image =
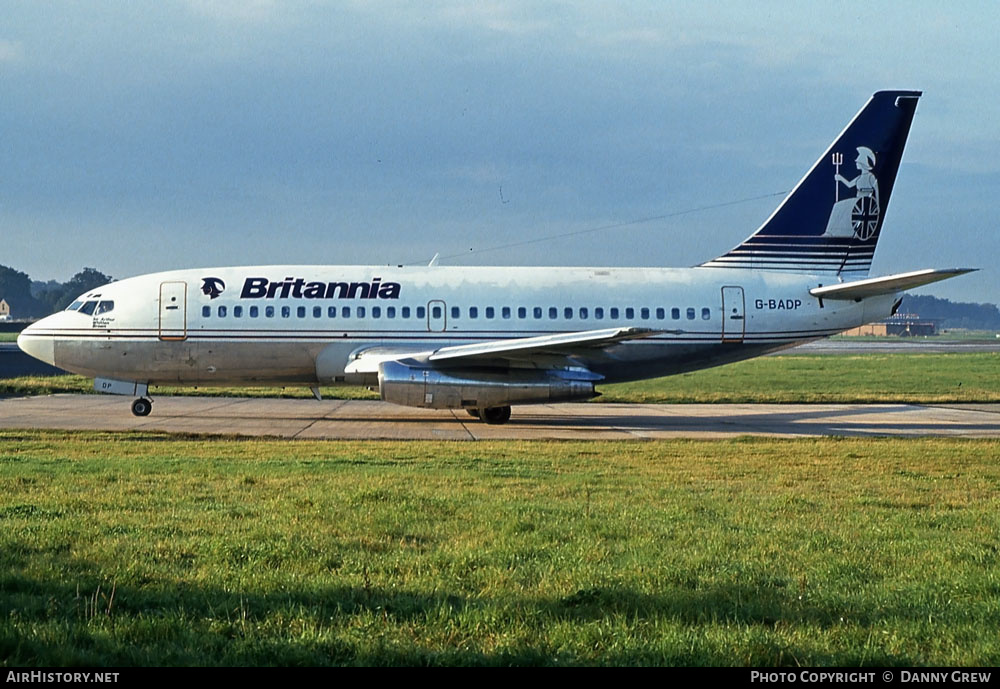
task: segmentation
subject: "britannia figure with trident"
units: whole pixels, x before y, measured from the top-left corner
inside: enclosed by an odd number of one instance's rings
[[[880,212],[878,183],[873,171],[875,164],[875,154],[870,148],[861,145],[857,149],[858,154],[855,163],[860,174],[852,180],[848,180],[839,173],[839,167],[843,162],[843,153],[834,153],[831,160],[837,171],[834,177],[836,184],[836,199],[825,234],[827,236],[854,236],[863,241],[870,239],[876,232]],[[856,196],[842,201],[839,199],[840,185],[856,189]]]

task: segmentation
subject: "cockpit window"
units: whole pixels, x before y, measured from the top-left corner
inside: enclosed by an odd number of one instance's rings
[[[98,303],[97,301],[87,301],[79,310],[79,312],[87,315],[91,315],[93,314]]]
[[[98,315],[110,312],[114,309],[114,301],[109,300],[99,301],[95,314]]]
[[[79,309],[83,302],[79,300],[77,300],[64,309],[70,311],[75,311]]]

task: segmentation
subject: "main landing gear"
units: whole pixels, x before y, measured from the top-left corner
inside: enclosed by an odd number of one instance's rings
[[[144,417],[150,414],[152,407],[152,401],[147,398],[139,398],[134,400],[131,406],[131,411],[135,416]]]
[[[501,407],[493,407],[480,410],[478,416],[489,425],[501,425],[507,423],[511,416],[511,406],[503,406]]]

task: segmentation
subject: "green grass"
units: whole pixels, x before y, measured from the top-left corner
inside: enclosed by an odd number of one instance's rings
[[[11,665],[451,665],[681,664],[686,665],[996,665],[1000,660],[1000,559],[996,540],[1000,524],[1000,441],[845,439],[550,443],[369,443],[179,438],[165,435],[2,431],[0,446],[0,663]]]
[[[835,355],[791,355],[763,357],[712,369],[634,383],[599,386],[600,402],[649,403],[854,403],[877,402],[933,403],[952,402],[1000,402],[1000,353],[897,354]],[[93,392],[93,380],[77,376],[14,378],[0,381],[0,395],[26,395]],[[308,397],[312,394],[305,388],[178,388],[162,386],[153,388],[151,393],[161,395],[182,394],[187,395]],[[338,399],[376,399],[378,394],[362,388],[323,387],[323,397]]]
[[[859,403],[882,402],[931,403],[954,402],[1000,402],[1000,353],[896,354],[898,353],[853,355],[789,355],[758,358],[726,366],[659,379],[601,387],[603,402],[679,403]]]
[[[2,332],[0,335],[0,342],[16,342],[19,333],[10,333]]]

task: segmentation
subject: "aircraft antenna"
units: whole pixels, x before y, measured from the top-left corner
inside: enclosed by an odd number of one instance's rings
[[[445,260],[467,256],[476,253],[483,253],[518,247],[619,228],[721,208],[770,198],[787,194],[790,190],[784,190],[766,194],[720,203],[696,207],[655,216],[644,217],[631,220],[526,240],[487,247],[479,249],[470,247],[469,251],[442,256],[437,252],[428,265],[433,266],[441,259]]]

